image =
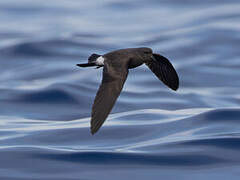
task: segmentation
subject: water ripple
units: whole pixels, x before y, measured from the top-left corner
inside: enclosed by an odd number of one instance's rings
[[[238,0],[175,1],[177,0],[124,1],[106,0],[101,2],[93,1],[67,1],[52,0],[45,4],[38,0],[31,2],[27,0],[0,1],[0,40],[0,95],[0,179],[8,180],[19,179],[107,179],[174,179],[185,179],[238,179],[240,161],[238,153],[240,145],[239,138],[239,118],[240,114],[239,101],[240,74],[239,69],[239,13],[240,5]],[[111,114],[98,133],[92,137],[89,129],[92,104],[102,78],[102,69],[87,68],[81,69],[76,64],[85,62],[91,53],[103,54],[114,49],[141,46],[149,46],[156,52],[168,57],[176,68],[180,78],[180,89],[176,92],[171,91],[159,81],[145,65],[130,71],[122,92],[115,105]]]

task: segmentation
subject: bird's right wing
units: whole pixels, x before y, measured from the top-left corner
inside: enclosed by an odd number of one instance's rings
[[[179,86],[179,79],[177,73],[174,68],[173,66],[168,59],[158,54],[153,54],[154,59],[151,61],[146,63],[146,64],[157,77],[166,85],[170,88],[174,90],[177,90]]]
[[[91,133],[93,134],[97,132],[100,127],[101,127],[108,115],[111,111],[117,99],[120,94],[128,74],[128,70],[127,66],[119,67],[115,67],[109,63],[105,61],[104,64],[102,82],[95,98],[94,103],[92,108],[91,123]]]

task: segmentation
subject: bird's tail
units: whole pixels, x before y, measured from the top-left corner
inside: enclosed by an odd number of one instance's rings
[[[102,55],[94,54],[92,54],[88,59],[88,63],[78,64],[76,65],[82,67],[99,66],[96,64],[96,59]]]
[[[85,63],[81,64],[77,64],[77,66],[81,67],[85,67],[96,66],[96,64],[94,63]]]
[[[92,63],[96,62],[97,58],[101,56],[101,55],[96,54],[92,54],[88,59],[88,63]]]

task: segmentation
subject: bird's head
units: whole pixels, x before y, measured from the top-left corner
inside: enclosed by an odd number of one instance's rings
[[[138,53],[142,60],[145,62],[149,61],[154,60],[153,52],[151,48],[143,47],[142,48],[138,48]]]

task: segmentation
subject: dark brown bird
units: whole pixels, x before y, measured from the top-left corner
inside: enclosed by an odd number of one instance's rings
[[[174,68],[168,59],[158,54],[153,53],[151,48],[141,47],[143,48],[132,48],[116,50],[103,55],[92,54],[88,59],[88,63],[84,64],[77,64],[77,66],[84,67],[95,66],[98,68],[103,67],[103,73],[102,82],[95,98],[94,103],[92,107],[91,122],[91,133],[93,134],[97,132],[104,122],[111,111],[117,99],[120,94],[127,77],[128,73],[128,69],[134,68],[139,66],[145,63],[156,76],[166,85],[173,90],[177,90],[179,86],[179,79],[177,74]]]

